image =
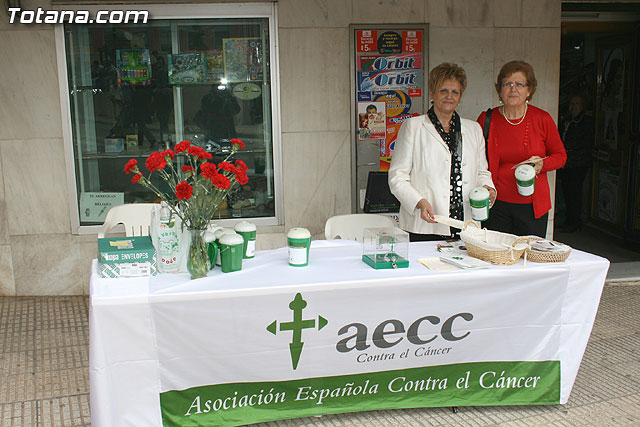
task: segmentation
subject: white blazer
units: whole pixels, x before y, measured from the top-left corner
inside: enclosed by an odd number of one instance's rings
[[[427,223],[420,216],[420,210],[416,208],[418,201],[423,198],[432,205],[434,214],[449,216],[451,156],[449,149],[426,114],[405,120],[398,134],[388,175],[390,190],[397,197],[401,204],[399,224],[402,229],[413,233],[449,235],[451,230],[448,225]],[[469,202],[469,193],[476,187],[486,185],[495,189],[487,164],[484,138],[480,125],[474,121],[461,118],[462,148],[462,184],[464,212],[464,220],[471,220],[471,208]]]

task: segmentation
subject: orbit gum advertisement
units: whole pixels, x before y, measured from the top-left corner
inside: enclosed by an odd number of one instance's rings
[[[388,170],[398,132],[404,120],[424,113],[424,74],[422,44],[423,37],[422,30],[356,30],[356,49],[357,117],[358,141],[378,139],[380,144],[380,171]],[[385,116],[384,132],[371,121],[379,122],[380,116]],[[376,116],[366,113],[373,110],[372,106],[376,106]]]

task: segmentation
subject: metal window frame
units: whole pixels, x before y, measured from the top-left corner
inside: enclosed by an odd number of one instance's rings
[[[284,207],[282,177],[282,156],[281,123],[278,39],[277,2],[265,3],[183,4],[150,4],[52,5],[51,10],[89,11],[93,17],[98,10],[147,10],[153,20],[172,19],[267,18],[269,31],[270,79],[271,90],[270,97],[274,190],[275,216],[251,219],[257,226],[275,226],[284,224]],[[73,142],[65,40],[63,24],[56,24],[55,29],[55,38],[62,120],[62,125],[70,218],[72,234],[97,234],[101,226],[97,225],[86,226],[80,225],[77,188],[77,177]],[[218,221],[222,226],[232,226],[245,218],[231,218]]]

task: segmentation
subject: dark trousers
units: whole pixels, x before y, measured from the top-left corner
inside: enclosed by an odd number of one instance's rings
[[[558,170],[558,176],[560,180],[566,208],[566,216],[564,226],[571,228],[580,228],[582,225],[581,215],[582,215],[583,189],[583,185],[589,168],[583,167],[573,167],[575,168],[561,169]]]
[[[548,212],[539,218],[535,218],[532,204],[522,204],[510,203],[496,200],[489,213],[489,219],[482,223],[483,227],[492,230],[522,236],[533,235],[545,238],[548,218]]]

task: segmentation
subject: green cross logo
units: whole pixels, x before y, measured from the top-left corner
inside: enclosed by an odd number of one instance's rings
[[[302,340],[302,329],[316,328],[316,320],[312,319],[302,320],[302,310],[307,306],[307,302],[303,299],[301,294],[297,293],[294,299],[290,302],[289,307],[293,312],[293,320],[289,322],[280,322],[279,331],[293,331],[292,341],[289,344],[293,368],[296,371],[298,364],[304,343]],[[278,331],[278,322],[274,320],[266,329],[271,333],[276,335]],[[319,330],[326,326],[328,322],[324,317],[318,315],[317,324],[317,329]]]

